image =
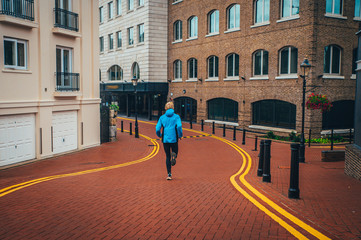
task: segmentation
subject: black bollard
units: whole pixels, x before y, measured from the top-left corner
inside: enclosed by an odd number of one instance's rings
[[[349,142],[351,145],[352,141],[352,130],[350,127],[349,136]]]
[[[125,131],[124,130],[123,125],[123,121],[121,121],[121,132]]]
[[[204,131],[204,120],[202,118],[201,123],[201,131]]]
[[[311,129],[309,129],[309,138],[308,147],[312,146],[311,145]]]
[[[226,131],[225,133],[226,127],[225,123],[224,125],[223,123],[223,137],[227,136],[226,135]]]
[[[264,154],[263,171],[263,177],[262,181],[265,182],[271,182],[270,166],[270,162],[271,154],[270,156],[271,146],[271,140],[265,140],[264,145]]]
[[[299,150],[300,144],[296,143],[292,143],[291,146],[291,160],[290,179],[290,185],[288,193],[288,197],[294,199],[299,199],[299,160],[298,162],[299,154]]]
[[[213,120],[212,125],[212,134],[215,134],[215,122]]]
[[[257,151],[258,140],[258,136],[255,136],[255,149],[252,151]]]
[[[333,150],[334,141],[333,137],[334,139],[334,129],[331,129],[331,150]]]
[[[259,155],[259,163],[257,172],[257,176],[262,177],[263,173],[263,169],[264,153],[264,140],[261,140],[260,143],[260,151],[258,157]]]
[[[192,129],[192,120],[190,120],[190,129]]]
[[[245,128],[243,128],[243,132],[242,145],[245,145],[245,140],[246,132]]]
[[[236,126],[234,126],[233,135],[233,139],[235,142],[236,138]]]
[[[129,132],[131,136],[132,134],[132,123],[130,121],[130,132]]]

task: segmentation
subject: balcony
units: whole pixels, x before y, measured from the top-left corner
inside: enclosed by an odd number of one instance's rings
[[[30,28],[35,28],[39,25],[36,23],[34,23],[34,1],[32,0],[0,0],[0,22],[14,24]]]
[[[56,84],[54,96],[59,97],[70,97],[81,96],[81,93],[79,92],[80,88],[79,81],[79,73],[58,72],[55,73],[56,79]]]
[[[63,9],[57,8],[55,8],[54,11],[54,18],[55,16],[54,23],[54,27],[59,28],[61,28],[73,31],[78,32],[78,14]]]

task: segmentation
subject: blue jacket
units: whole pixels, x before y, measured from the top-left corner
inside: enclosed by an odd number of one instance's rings
[[[163,143],[174,143],[178,141],[176,133],[177,130],[178,134],[178,138],[180,138],[183,136],[181,119],[180,119],[179,115],[175,114],[173,109],[168,109],[165,114],[160,117],[156,126],[156,133],[158,137],[163,137],[163,140],[162,138]],[[163,132],[163,136],[161,134],[161,130],[162,126],[164,128]]]

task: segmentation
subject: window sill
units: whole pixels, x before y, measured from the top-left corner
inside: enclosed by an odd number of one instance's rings
[[[205,36],[206,37],[211,37],[219,35],[219,32],[215,32],[217,33],[211,33]]]
[[[17,18],[12,16],[4,15],[0,15],[0,22],[3,22],[17,25],[29,28],[38,28],[38,23],[32,22],[34,21],[26,20],[21,18]]]
[[[114,52],[114,49],[110,49],[109,48],[108,53],[110,53]]]
[[[138,5],[136,9],[138,9],[136,10],[143,8],[145,6],[143,5],[139,5],[139,7]]]
[[[208,123],[212,123],[214,122],[216,124],[222,124],[220,125],[226,124],[224,125],[234,126],[238,127],[239,125],[238,123],[234,122],[223,121],[217,120],[206,120],[203,122]]]
[[[72,37],[76,38],[80,38],[81,36],[82,35],[78,32],[65,29],[57,27],[53,27],[52,31],[54,34],[58,34],[60,35]]]
[[[198,36],[194,37],[192,37],[185,40],[188,41],[197,40],[198,38]]]
[[[122,14],[120,14],[115,17],[118,18],[122,17]]]
[[[255,23],[255,24],[251,26],[251,28],[255,28],[265,26],[270,25],[270,22],[269,21],[265,21],[267,22]]]
[[[53,94],[54,97],[73,97],[82,96],[82,93],[79,91],[55,91]]]
[[[278,23],[288,21],[295,20],[300,18],[301,17],[297,14],[298,15],[294,15],[289,17],[285,17],[280,19],[276,21]]]
[[[32,71],[22,69],[10,68],[6,68],[1,71],[4,73],[13,73],[28,74],[32,74]]]
[[[173,1],[172,5],[175,5],[180,3],[184,1],[183,0],[179,0],[174,2]]]
[[[259,125],[249,125],[251,126],[247,126],[251,129],[265,130],[269,131],[280,132],[289,133],[293,132],[297,133],[297,131],[293,129],[288,129],[272,127]]]
[[[173,41],[172,44],[175,44],[180,43],[184,40],[181,39],[179,40]]]
[[[325,13],[324,17],[325,16],[326,17],[340,19],[346,20],[348,18],[339,14]]]
[[[218,82],[219,80],[218,76],[217,78],[211,78],[205,79],[205,82]]]
[[[190,78],[192,79],[187,79],[186,82],[197,82],[198,81],[197,78]]]
[[[356,78],[356,74],[352,74],[350,78],[350,79],[355,80]]]
[[[223,81],[239,81],[239,76],[235,76],[237,77],[228,77],[223,79]]]
[[[134,12],[134,9],[129,9],[131,10],[127,10],[127,14]]]
[[[234,32],[241,31],[239,27],[237,28],[229,29],[223,33],[230,33]]]
[[[325,74],[321,77],[324,79],[336,79],[343,80],[346,78],[343,76],[339,75]]]
[[[361,21],[361,17],[354,17],[353,20],[356,21]]]
[[[136,46],[142,46],[146,44],[143,42],[138,43]]]
[[[175,82],[173,83],[183,82],[182,79],[174,79],[173,81],[172,79],[172,83]]]
[[[134,45],[128,45],[127,48],[134,48]]]
[[[122,47],[120,47],[116,49],[116,51],[120,51],[123,50]]]
[[[276,78],[276,80],[291,79],[298,79],[298,75],[296,74],[284,74],[286,75],[282,75],[276,76],[275,80]]]
[[[251,77],[250,80],[269,80],[269,77],[267,76],[253,76],[255,77]]]

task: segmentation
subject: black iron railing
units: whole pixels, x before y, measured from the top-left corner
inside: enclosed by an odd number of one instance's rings
[[[34,0],[0,0],[0,14],[8,15],[13,16],[15,17],[29,20],[34,21]]]
[[[79,73],[74,73],[60,72],[56,72],[56,91],[79,91]]]
[[[54,25],[56,27],[64,28],[70,30],[78,32],[78,14],[62,9],[58,8],[55,8],[54,11],[55,22]]]

